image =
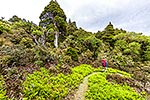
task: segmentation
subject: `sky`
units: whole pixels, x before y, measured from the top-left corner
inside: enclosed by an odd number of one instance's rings
[[[120,28],[124,29],[128,31],[132,31],[142,33],[145,35],[150,35],[150,9],[149,4],[150,6],[150,0],[57,0],[61,7],[64,11],[68,19],[70,18],[72,21],[76,21],[78,27],[82,27],[84,29],[88,31],[96,32],[99,31],[97,30],[102,31],[106,26],[111,21],[115,28]],[[6,21],[14,15],[16,15],[21,18],[24,18],[28,20],[32,21],[37,24],[39,23],[39,16],[44,9],[44,7],[51,1],[49,0],[0,0],[0,17],[5,17]]]

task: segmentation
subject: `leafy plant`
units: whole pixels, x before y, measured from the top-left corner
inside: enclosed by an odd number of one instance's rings
[[[126,85],[121,86],[121,85],[116,84],[112,84],[107,81],[106,78],[106,74],[113,73],[118,73],[118,72],[128,76],[130,75],[126,73],[121,71],[111,69],[109,70],[107,71],[109,72],[100,73],[89,77],[89,81],[88,86],[89,86],[88,90],[86,94],[86,99],[91,100],[91,99],[94,100],[146,100],[143,98],[138,94],[130,87]]]
[[[72,60],[77,61],[78,61],[78,54],[76,49],[70,47],[68,48],[67,49],[66,54],[70,56],[71,56]]]
[[[4,81],[1,75],[0,78],[0,100],[7,100],[6,93],[6,91],[4,89]]]
[[[37,99],[44,99],[42,100],[49,99],[56,99],[60,100],[68,95],[68,93],[72,92],[72,90],[76,89],[81,82],[82,82],[83,78],[89,74],[93,71],[94,71],[90,65],[83,65],[85,64],[78,66],[71,69],[72,70],[72,74],[65,75],[61,73],[60,73],[57,75],[56,76],[52,74],[47,70],[45,68],[41,68],[41,71],[37,71],[32,74],[29,74],[26,79],[26,80],[23,85],[24,87],[24,91],[23,89],[24,94],[24,98],[27,98],[28,100]]]

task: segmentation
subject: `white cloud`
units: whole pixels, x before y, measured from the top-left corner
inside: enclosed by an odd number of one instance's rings
[[[150,1],[146,0],[106,0],[81,0],[70,0],[69,6],[70,5],[71,5],[75,7],[76,5],[76,3],[71,3],[71,1],[79,1],[78,4],[80,1],[80,6],[77,6],[78,7],[74,10],[71,10],[71,8],[69,8],[72,13],[72,16],[70,16],[73,20],[77,21],[78,26],[85,28],[86,30],[93,31],[97,31],[101,29],[104,29],[110,20],[111,20],[115,27],[117,27],[125,29],[129,31],[142,32],[148,35],[150,33],[150,29],[147,27],[150,26],[150,18],[149,20],[150,14],[150,8],[149,10]],[[67,10],[68,8],[64,6],[64,12],[66,8]],[[60,1],[64,2],[62,0],[58,0]],[[60,3],[61,6],[61,2]]]
[[[150,6],[150,0],[57,0],[62,8],[63,8],[68,18],[70,18],[75,21],[76,21],[78,26],[90,31],[97,31],[103,29],[107,25],[109,21],[113,21],[112,22],[116,28],[117,27],[125,29],[130,31],[141,32],[145,33],[150,35],[150,27],[149,29],[150,23],[150,9],[149,4]],[[39,16],[41,12],[42,12],[44,8],[50,1],[51,0],[2,0],[0,4],[0,16],[4,16],[7,19],[13,16],[14,15],[16,15],[22,18],[28,19],[38,24],[39,20]]]
[[[38,23],[39,19],[39,16],[42,11],[44,8],[49,2],[49,0],[38,0],[38,3],[37,0],[3,0],[2,2],[1,0],[0,7],[0,17],[4,17],[8,20],[10,18],[14,15],[18,15],[16,16],[23,18],[28,19],[35,22],[36,23]]]

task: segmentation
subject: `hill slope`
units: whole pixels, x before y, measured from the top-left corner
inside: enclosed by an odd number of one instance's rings
[[[109,64],[109,68],[113,68],[130,73],[132,75],[132,79],[125,78],[121,76],[117,75],[107,75],[106,78],[109,82],[113,82],[114,79],[116,83],[121,85],[125,83],[132,87],[139,93],[145,96],[150,96],[150,37],[142,35],[142,33],[130,32],[122,29],[114,28],[114,25],[110,22],[103,31],[99,31],[95,33],[89,32],[83,29],[76,26],[76,22],[69,20],[67,23],[66,18],[67,18],[63,10],[60,6],[56,1],[52,0],[43,10],[40,15],[40,22],[38,26],[32,22],[25,19],[20,18],[15,15],[7,21],[2,18],[0,21],[0,76],[3,78],[0,78],[0,94],[4,98],[13,98],[17,99],[28,98],[49,98],[48,96],[56,98],[64,98],[73,89],[73,90],[78,87],[79,83],[81,83],[84,77],[93,72],[90,68],[90,72],[79,74],[80,70],[75,73],[71,74],[74,67],[83,64],[88,64],[96,68],[101,66],[101,59],[106,58]],[[69,87],[59,86],[60,82],[65,83],[64,79],[68,79],[67,81],[71,83],[66,83]],[[53,81],[52,84],[57,83],[54,87],[49,84],[49,78]],[[57,97],[61,91],[65,91],[61,96]],[[31,80],[35,80],[31,82],[38,84],[29,84]],[[39,81],[44,77],[45,81]],[[58,88],[58,92],[57,89],[52,89],[56,86]],[[76,80],[75,83],[69,80]],[[31,91],[29,88],[33,89],[35,91]],[[40,74],[40,75],[36,77],[36,74]],[[76,79],[75,75],[79,76]],[[51,92],[51,89],[54,91],[56,92]],[[62,81],[58,80],[59,77]],[[132,84],[136,82],[136,85]],[[52,79],[49,77],[52,76]],[[31,77],[33,74],[33,78]]]

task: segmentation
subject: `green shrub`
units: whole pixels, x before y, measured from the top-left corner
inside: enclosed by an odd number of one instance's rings
[[[121,85],[116,84],[112,84],[107,81],[106,78],[106,74],[114,72],[113,70],[109,70],[109,72],[104,73],[100,73],[89,77],[89,81],[88,86],[89,86],[88,90],[86,94],[86,99],[91,100],[144,100],[144,98],[143,98],[138,94],[130,87],[126,85],[121,86]],[[123,73],[120,71],[119,71],[119,72]],[[125,74],[124,72],[123,74]]]
[[[63,57],[63,63],[65,63],[70,64],[72,61],[71,56],[66,55],[66,56]]]
[[[26,37],[22,38],[22,40],[20,42],[20,44],[22,44],[27,47],[27,48],[32,47],[33,43],[31,38],[27,37]]]
[[[11,30],[10,29],[10,25],[2,22],[0,20],[0,34],[4,32],[10,32]]]
[[[93,71],[92,67],[90,65],[82,64],[82,65],[75,67],[72,69],[73,73],[78,73],[82,75],[83,75],[83,77],[87,76],[87,75],[92,73]]]
[[[78,61],[78,55],[77,50],[71,47],[70,47],[66,49],[68,50],[67,51],[66,54],[70,56],[71,56],[72,60],[77,61]]]
[[[29,74],[26,79],[23,85],[24,87],[24,91],[23,89],[24,94],[24,98],[28,99],[29,100],[34,100],[32,99],[41,100],[49,99],[52,100],[62,100],[62,98],[66,97],[68,93],[69,93],[73,90],[77,88],[82,81],[84,77],[91,73],[92,71],[92,67],[90,65],[86,65],[84,64],[71,69],[72,70],[72,74],[65,75],[61,73],[55,76],[52,74],[47,70],[43,68],[41,68],[41,71],[37,71],[32,74]]]
[[[33,63],[40,67],[44,66],[43,65],[43,61],[39,60],[38,60]]]
[[[6,93],[6,91],[4,89],[4,81],[1,75],[0,78],[0,100],[7,100]]]
[[[131,78],[132,75],[126,72],[114,69],[110,68],[107,70],[107,74],[108,74],[112,73],[110,74],[115,73],[113,74],[118,73],[124,76],[124,77]]]
[[[8,67],[17,66],[23,66],[33,62],[34,58],[34,53],[32,49],[25,48],[25,47],[21,45],[17,45],[12,47],[6,46],[5,46],[1,48],[0,47],[1,51],[2,53],[3,51],[2,59],[1,58],[0,60],[2,60],[2,63],[2,64],[7,66],[8,65],[10,66]]]

